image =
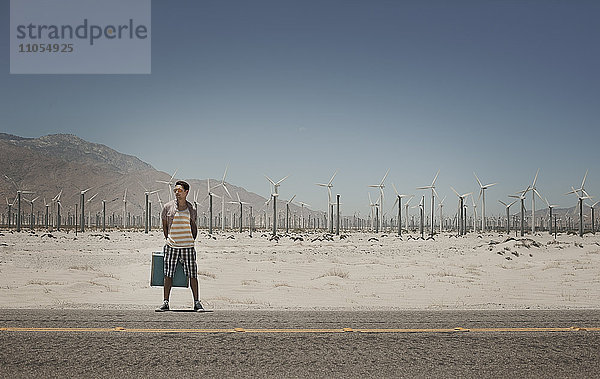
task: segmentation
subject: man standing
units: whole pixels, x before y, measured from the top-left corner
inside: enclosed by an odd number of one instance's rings
[[[193,207],[191,203],[186,200],[189,190],[189,184],[184,181],[177,181],[174,189],[175,199],[165,204],[161,214],[163,231],[166,241],[164,248],[164,299],[163,304],[155,311],[160,312],[169,310],[169,300],[172,284],[172,280],[175,270],[178,261],[182,262],[185,275],[189,278],[190,285],[193,295],[195,311],[204,310],[199,300],[197,274],[196,252],[194,248],[194,242],[197,235],[197,227],[196,223],[197,211]]]

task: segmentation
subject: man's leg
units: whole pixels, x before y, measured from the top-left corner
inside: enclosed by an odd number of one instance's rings
[[[165,276],[164,279],[164,294],[163,296],[164,300],[169,300],[170,296],[170,292],[172,287],[172,278],[170,277]]]
[[[192,292],[193,298],[195,303],[199,300],[199,296],[197,275],[197,271],[196,252],[193,246],[192,248],[186,249],[184,255],[184,273],[188,276],[190,285]]]
[[[172,278],[174,274],[177,260],[178,258],[178,252],[173,249],[167,245],[165,245],[163,250],[164,254],[164,272],[163,299],[168,301],[170,297],[170,294],[172,286]]]
[[[194,301],[198,301],[199,297],[198,288],[198,282],[197,278],[190,278],[189,281],[190,281],[190,285],[192,292],[194,300]]]

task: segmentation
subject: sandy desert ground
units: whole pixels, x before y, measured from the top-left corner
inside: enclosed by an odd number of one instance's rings
[[[283,237],[278,241],[270,241],[265,234],[255,233],[253,238],[237,233],[226,233],[212,238],[200,231],[197,244],[201,300],[207,309],[318,310],[499,309],[600,309],[600,235],[575,236],[562,234],[555,240],[545,232],[526,237],[494,233],[457,238],[448,234],[438,235],[434,241],[400,239],[392,234],[350,233],[345,237],[322,238],[323,234],[298,234],[303,240]],[[151,252],[162,250],[164,242],[161,232],[87,232],[76,237],[73,232],[13,232],[0,230],[0,308],[152,309],[161,303],[163,287],[150,287]],[[172,308],[188,308],[192,306],[190,289],[174,288],[171,297]]]

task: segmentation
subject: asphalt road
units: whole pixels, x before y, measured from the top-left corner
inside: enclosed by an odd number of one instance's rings
[[[359,312],[254,311],[242,312],[216,311],[212,313],[90,310],[0,310],[0,377],[147,377],[185,375],[200,375],[208,377],[522,377],[569,377],[592,378],[600,376],[600,311],[453,311]],[[547,331],[542,328],[559,328],[559,331]],[[597,329],[584,330],[572,327]]]

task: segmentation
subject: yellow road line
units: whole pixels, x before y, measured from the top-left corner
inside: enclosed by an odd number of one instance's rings
[[[116,332],[139,333],[266,333],[349,333],[353,332],[364,333],[457,333],[464,332],[479,333],[502,332],[565,332],[586,331],[599,332],[600,328],[596,327],[582,327],[550,328],[546,327],[540,328],[531,327],[527,328],[462,328],[460,327],[448,329],[415,329],[407,328],[403,329],[395,328],[381,328],[377,329],[361,328],[357,329],[349,328],[317,329],[252,329],[236,328],[214,329],[164,329],[130,328],[119,327],[109,328],[40,328],[18,327],[1,327],[0,331],[13,332]]]

